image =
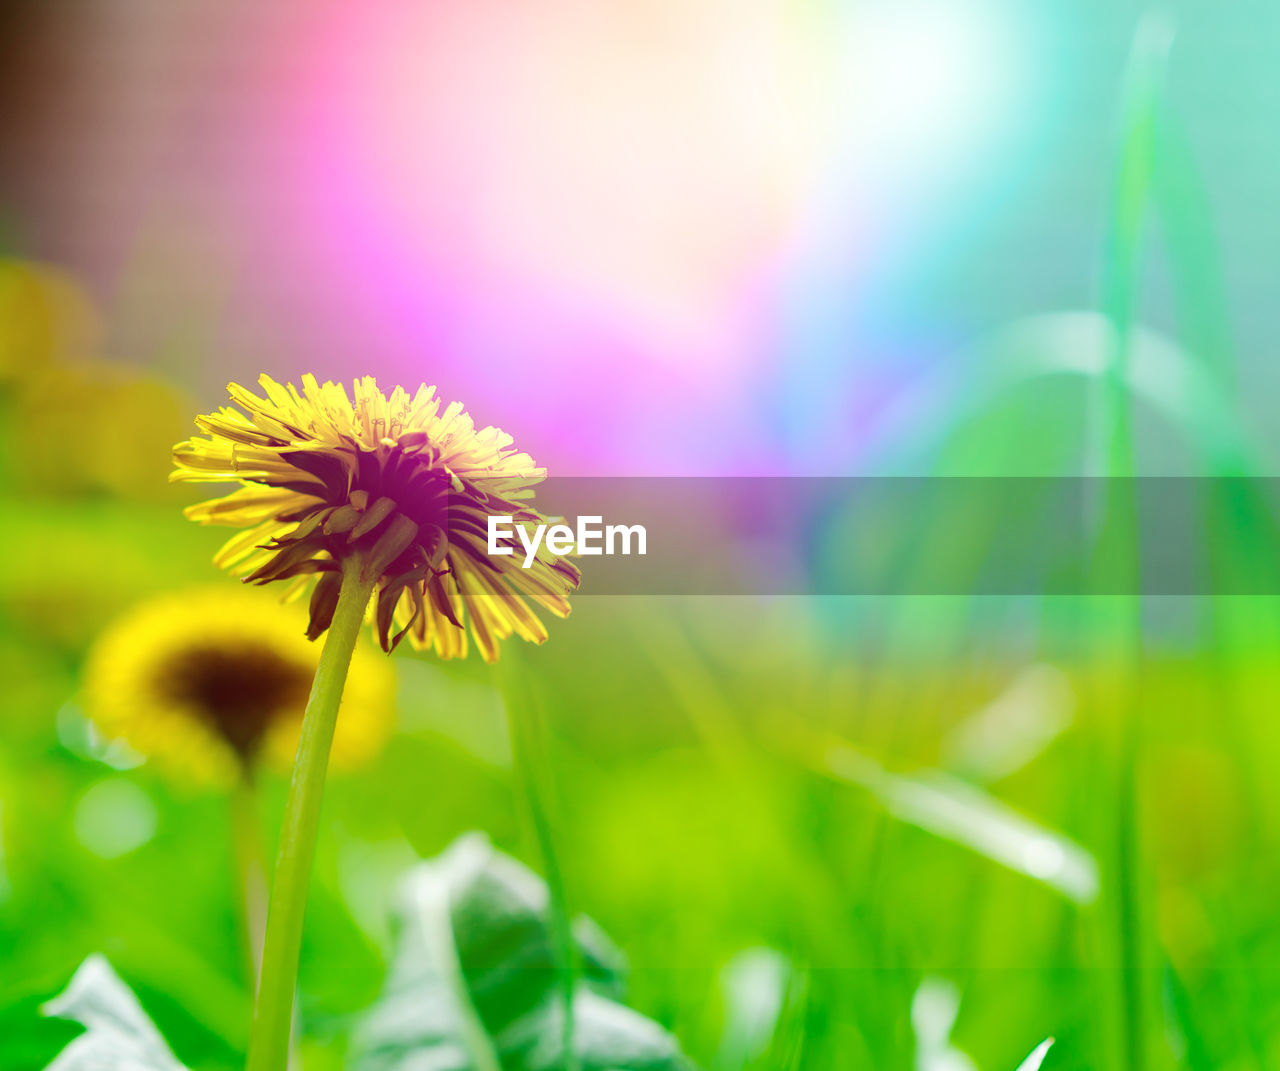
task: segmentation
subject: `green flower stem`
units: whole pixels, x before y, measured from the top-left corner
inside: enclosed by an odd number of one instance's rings
[[[364,557],[355,555],[344,562],[340,594],[317,669],[305,713],[286,806],[268,912],[261,970],[250,1040],[247,1071],[284,1071],[288,1064],[294,998],[305,907],[329,755],[341,698],[352,656],[375,582],[364,575]]]

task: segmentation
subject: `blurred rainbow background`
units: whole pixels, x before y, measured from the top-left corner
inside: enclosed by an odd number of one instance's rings
[[[884,400],[1011,318],[1095,305],[1125,65],[1140,7],[1122,4],[1085,9],[985,0],[913,0],[903,3],[379,4],[375,11],[331,3],[219,4],[141,10],[124,3],[9,5],[2,218],[13,248],[73,269],[107,309],[107,350],[213,396],[229,376],[318,374],[349,378],[352,361],[390,381],[433,381],[481,415],[499,414],[554,472],[604,474],[846,473],[857,465]],[[1268,112],[1255,93],[1268,84],[1276,19],[1261,3],[1225,17],[1209,4],[1182,12],[1170,92],[1212,186],[1214,217],[1238,291],[1237,324],[1253,344],[1267,326],[1267,290],[1254,284],[1277,236],[1258,208],[1275,166]],[[1249,398],[1267,395],[1269,361],[1248,362]],[[1156,294],[1150,323],[1168,329],[1173,314]]]
[[[0,669],[8,682],[0,761],[0,1068],[43,1068],[68,1035],[36,1013],[88,952],[106,949],[190,1067],[236,1065],[249,990],[237,955],[221,803],[173,791],[146,766],[124,768],[86,735],[78,701],[86,651],[105,624],[144,595],[212,581],[217,534],[183,522],[168,450],[234,379],[319,377],[436,384],[560,476],[1276,475],[1278,364],[1280,5],[979,0],[727,0],[185,3],[17,1],[0,10],[0,609]],[[1240,577],[1276,574],[1277,520],[1265,502],[1229,498],[1204,504],[1206,541],[1235,583],[1195,599],[1019,599],[583,599],[545,648],[522,659],[548,720],[560,861],[575,903],[602,922],[634,962],[634,1000],[708,1069],[1012,1068],[1047,1034],[1058,1037],[1045,1069],[1270,1069],[1280,1063],[1279,629],[1272,598],[1241,596]],[[303,967],[304,1019],[321,1039],[376,996],[388,955],[377,915],[397,871],[473,826],[539,868],[513,779],[500,690],[484,667],[397,658],[400,734],[376,767],[335,784]],[[1121,571],[1151,548],[1127,544],[1127,502],[1111,503],[1087,556]],[[764,994],[769,1030],[743,1033],[737,970]],[[307,1071],[342,1066],[318,1040],[306,1051]],[[909,547],[911,534],[884,522],[867,538]],[[845,535],[816,531],[812,545],[838,559]],[[185,899],[170,895],[175,872],[194,883]]]

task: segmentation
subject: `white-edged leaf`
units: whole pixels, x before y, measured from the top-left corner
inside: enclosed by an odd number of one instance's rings
[[[963,845],[1004,866],[1042,882],[1078,903],[1091,903],[1097,896],[1099,885],[1098,866],[1090,853],[1064,835],[1040,826],[988,794],[961,780],[933,771],[910,775],[886,772],[878,763],[846,746],[834,746],[826,751],[825,769],[835,777],[868,789],[894,817]]]
[[[973,1061],[952,1043],[951,1034],[959,1011],[960,995],[954,984],[944,979],[933,977],[925,977],[913,996],[910,1017],[916,1040],[916,1071],[977,1071]]]
[[[48,1067],[47,1071],[187,1071],[174,1056],[132,992],[118,976],[103,956],[95,954],[84,961],[63,993],[47,1002],[41,1010],[44,1015],[75,1020],[86,1027],[86,1032],[73,1040]]]
[[[1050,1037],[1041,1042],[1019,1066],[1017,1071],[1039,1071],[1047,1054],[1054,1043],[1054,1038]]]
[[[1022,669],[996,698],[957,726],[944,742],[944,757],[946,765],[978,780],[992,781],[1009,775],[1025,766],[1043,752],[1071,724],[1075,699],[1067,676],[1061,670],[1040,662]]]
[[[350,1066],[356,1071],[561,1071],[570,1063],[565,1058],[565,1002],[556,960],[546,884],[517,861],[496,851],[482,834],[470,834],[460,838],[440,856],[411,870],[402,885],[397,950],[382,997],[357,1025],[352,1041]],[[572,1049],[579,1071],[688,1071],[690,1065],[665,1029],[619,1003],[625,971],[620,954],[594,925],[583,919],[573,929],[581,973],[573,998]]]
[[[720,971],[718,982],[725,1010],[723,1031],[715,1065],[719,1068],[739,1068],[761,1058],[772,1042],[791,989],[794,972],[790,961],[776,950],[761,947],[747,949],[734,956]]]
[[[1070,310],[1033,316],[1002,327],[948,361],[938,362],[935,372],[919,381],[878,419],[879,441],[868,444],[868,464],[881,475],[935,472],[942,447],[961,421],[983,418],[992,404],[1018,387],[1065,375],[1091,381],[1107,375],[1115,348],[1116,325],[1095,310]],[[1210,471],[1257,472],[1265,452],[1237,415],[1227,395],[1201,355],[1193,354],[1169,336],[1135,323],[1128,332],[1127,388],[1137,400],[1152,407],[1183,433]],[[1019,469],[1019,453],[1005,450],[1000,475],[1044,473]],[[990,469],[966,474],[991,475]]]

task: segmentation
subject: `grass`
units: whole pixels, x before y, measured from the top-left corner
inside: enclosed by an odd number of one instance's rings
[[[635,599],[621,604],[587,600],[537,658],[542,687],[558,698],[545,715],[557,806],[552,833],[568,889],[630,955],[635,1006],[672,1027],[703,1066],[717,1066],[725,1012],[717,996],[720,971],[747,948],[774,948],[791,966],[796,994],[777,1033],[796,1066],[912,1066],[911,997],[928,974],[951,978],[962,995],[953,1041],[985,1068],[1013,1067],[1048,1033],[1059,1037],[1046,1067],[1124,1067],[1107,1042],[1097,994],[1121,963],[1116,945],[1098,947],[1091,935],[1113,933],[1114,885],[1084,904],[888,807],[884,796],[811,772],[795,754],[817,729],[859,746],[900,777],[948,768],[949,743],[1016,680],[1017,667],[999,661],[848,667],[849,655],[774,648],[767,635],[786,631],[795,607],[762,608],[748,625],[737,609]],[[181,1056],[197,1067],[228,1066],[242,1043],[248,992],[236,931],[236,893],[222,805],[183,796],[144,769],[132,773],[162,815],[156,838],[124,857],[104,861],[75,836],[74,809],[88,787],[117,773],[62,748],[46,716],[75,692],[72,653],[31,683],[4,727],[5,868],[10,892],[0,915],[6,1036],[16,1038],[12,1067],[39,1066],[67,1035],[66,1026],[34,1017],[35,1002],[59,989],[83,954],[102,948],[136,987]],[[1142,667],[1152,718],[1142,744],[1144,803],[1130,812],[1151,892],[1145,904],[1176,974],[1178,1023],[1214,1066],[1265,1066],[1279,977],[1258,967],[1280,938],[1270,900],[1278,826],[1273,794],[1254,813],[1236,775],[1240,749],[1216,718],[1220,694],[1207,658],[1148,652]],[[440,851],[460,829],[479,828],[542,871],[541,851],[526,832],[523,790],[501,757],[501,724],[478,736],[419,714],[439,678],[459,684],[451,716],[461,725],[486,724],[493,682],[481,666],[424,666],[403,700],[404,734],[371,771],[334,780],[303,961],[304,1020],[323,1037],[376,995],[388,945],[376,926],[388,882],[354,873]],[[1109,730],[1088,666],[1061,661],[1075,703],[1072,723],[1023,765],[974,788],[1104,858],[1107,844],[1096,835],[1116,819],[1094,759]],[[1279,682],[1270,666],[1257,661],[1241,685],[1248,750],[1261,765],[1280,759],[1267,697]],[[5,635],[10,657],[46,643],[27,630]],[[684,660],[635,644],[635,634],[666,637]],[[185,897],[171,896],[174,872],[187,876]],[[785,1067],[766,1051],[749,1067]],[[1156,1008],[1155,1032],[1168,1033],[1167,1011]]]

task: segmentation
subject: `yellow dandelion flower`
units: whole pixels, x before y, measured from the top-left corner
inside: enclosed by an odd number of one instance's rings
[[[234,383],[227,388],[236,405],[196,419],[208,436],[177,444],[172,480],[236,482],[242,486],[229,495],[188,508],[187,515],[200,522],[245,528],[225,544],[214,561],[253,582],[289,581],[291,596],[313,584],[308,637],[317,638],[333,621],[344,562],[361,554],[365,576],[374,581],[373,617],[382,647],[389,652],[406,633],[416,648],[433,648],[443,658],[466,655],[467,626],[486,662],[497,659],[499,641],[513,634],[539,644],[548,636],[530,601],[563,618],[569,611],[568,594],[578,586],[579,570],[544,549],[528,569],[516,558],[487,554],[487,517],[496,514],[534,525],[545,521],[532,507],[532,487],[546,476],[527,455],[513,450],[511,437],[491,426],[479,431],[458,402],[443,408],[434,388],[422,386],[412,395],[400,386],[385,396],[371,376],[354,382],[354,404],[342,385],[304,376],[301,391],[264,375],[260,379],[265,399]]]
[[[110,625],[92,647],[86,670],[85,703],[87,712],[107,738],[123,740],[180,778],[206,786],[227,787],[259,765],[287,768],[296,751],[303,712],[317,664],[317,649],[303,636],[300,614],[274,600],[243,589],[208,588],[162,596],[143,603]],[[356,647],[336,726],[332,756],[336,765],[355,765],[375,755],[391,731],[394,678],[392,667],[370,646]]]

